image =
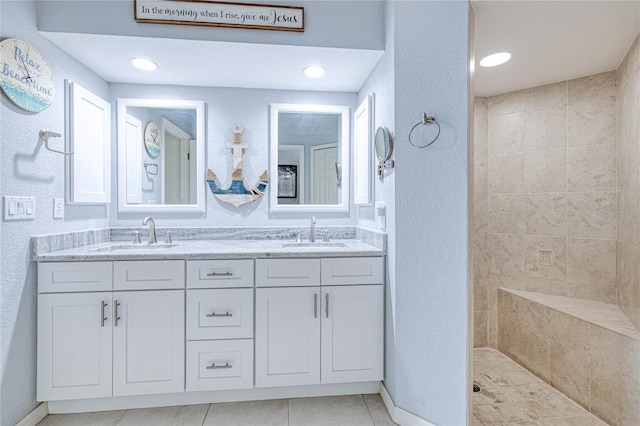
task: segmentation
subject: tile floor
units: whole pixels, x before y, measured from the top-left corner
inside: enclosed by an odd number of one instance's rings
[[[496,349],[474,349],[474,382],[481,386],[481,392],[473,394],[473,425],[516,425],[561,426],[569,425],[582,426],[607,426],[604,422],[598,419],[583,408],[519,365]]]
[[[394,425],[379,395],[357,395],[257,401],[195,405],[73,414],[48,415],[38,426],[74,426],[141,425],[158,426],[165,425],[204,426],[277,425],[358,426],[362,425],[379,426]]]
[[[327,426],[394,425],[379,395],[375,394],[242,402],[197,405],[47,416],[39,425],[49,426],[166,425],[205,426],[274,425],[308,425]],[[596,426],[607,426],[603,422],[498,351],[491,349],[474,349],[474,381],[482,387],[481,392],[473,394],[473,425]]]

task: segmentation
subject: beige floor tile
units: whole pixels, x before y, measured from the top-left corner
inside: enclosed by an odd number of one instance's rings
[[[366,394],[362,396],[373,420],[375,426],[388,426],[395,425],[388,412],[379,394]]]
[[[505,421],[504,417],[491,405],[487,404],[473,406],[473,412],[474,418],[476,418],[483,424],[491,424],[504,423]]]
[[[518,402],[511,402],[492,404],[492,405],[501,415],[507,422],[520,422],[541,420],[542,419],[551,417],[552,413],[536,401],[522,401]]]
[[[130,426],[147,425],[151,426],[168,425],[176,426],[181,425],[188,426],[201,425],[204,420],[210,404],[200,404],[195,405],[164,407],[128,410],[117,425],[120,426]]]
[[[289,425],[293,426],[310,425],[328,426],[329,425],[347,425],[351,426],[370,425],[374,424],[363,398],[361,395],[350,395],[348,396],[339,396],[292,399],[289,400]]]
[[[533,375],[515,363],[516,367],[510,366],[508,357],[497,351],[490,352],[484,351],[482,355],[482,360],[477,362],[483,367],[482,372],[474,371],[474,377],[480,378],[483,382],[482,389],[478,396],[474,395],[473,400],[478,402],[473,405],[474,420],[483,424],[497,425],[502,424],[511,426],[532,424],[540,426],[604,426],[601,421],[557,390]],[[509,371],[505,371],[498,368],[508,366]],[[500,359],[506,361],[501,364]],[[476,355],[474,349],[474,361]],[[483,403],[483,399],[489,403]]]
[[[478,393],[481,395],[491,404],[501,403],[506,402],[517,402],[525,400],[522,394],[516,386],[497,386],[490,388],[484,388]]]
[[[67,414],[49,415],[38,424],[38,426],[99,426],[116,425],[125,413],[125,410],[120,410],[118,411],[94,412],[89,413]]]
[[[276,426],[288,424],[288,402],[285,398],[278,400],[252,401],[211,404],[203,425],[212,426],[220,426],[263,425]]]

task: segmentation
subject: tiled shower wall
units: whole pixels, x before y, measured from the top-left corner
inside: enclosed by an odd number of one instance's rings
[[[616,71],[605,73],[487,98],[476,99],[475,136],[475,347],[497,347],[497,288],[502,287],[616,303],[617,156],[616,151],[618,88]]]
[[[618,305],[634,325],[640,330],[640,171],[640,35],[635,41],[632,47],[619,68],[618,117],[619,122],[618,161],[619,180],[618,185],[618,208],[617,275]]]

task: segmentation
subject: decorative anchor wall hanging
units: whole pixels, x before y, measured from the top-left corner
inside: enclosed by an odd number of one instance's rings
[[[243,176],[242,165],[244,158],[244,151],[250,146],[246,143],[242,142],[242,136],[243,128],[239,123],[233,126],[233,143],[226,145],[233,151],[233,162],[232,183],[228,189],[222,189],[215,173],[208,168],[206,178],[213,195],[220,200],[231,204],[237,207],[247,203],[256,201],[263,196],[268,183],[268,174],[266,169],[261,175],[255,186],[252,186],[247,179]]]

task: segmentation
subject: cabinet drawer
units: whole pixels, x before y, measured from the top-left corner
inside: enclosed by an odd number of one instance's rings
[[[185,287],[185,273],[184,261],[180,260],[158,260],[154,261],[118,261],[114,262],[114,290],[138,290],[151,289],[155,290],[166,289],[179,289]]]
[[[254,268],[252,259],[246,259],[244,260],[214,260],[192,261],[187,261],[187,288],[218,288],[241,287],[253,287]]]
[[[108,291],[112,289],[112,262],[40,262],[38,265],[38,293],[73,292]]]
[[[320,285],[320,259],[258,259],[256,262],[256,286],[267,287],[300,286],[315,286]]]
[[[192,391],[237,389],[253,388],[253,339],[244,339],[242,340],[192,341],[187,342],[186,355],[186,391]]]
[[[224,289],[204,290],[196,289],[187,291],[187,340],[246,338],[253,338],[253,293],[254,289]]]
[[[352,258],[326,258],[321,260],[322,270],[322,285],[339,285],[362,284],[380,284],[384,283],[384,278],[383,257],[354,257]]]

